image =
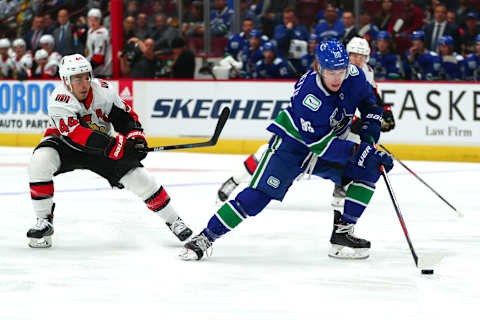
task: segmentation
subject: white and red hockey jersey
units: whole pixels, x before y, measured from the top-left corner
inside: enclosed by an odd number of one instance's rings
[[[13,77],[14,70],[15,66],[13,60],[8,55],[6,56],[0,56],[0,78],[4,78]]]
[[[101,25],[99,28],[95,30],[89,29],[87,37],[86,48],[86,58],[94,65],[98,65],[93,69],[94,75],[112,76],[112,52],[110,42],[110,38],[108,30]]]
[[[16,57],[14,60],[15,72],[14,71],[15,76],[22,71],[26,73],[29,78],[32,76],[32,70],[33,58],[31,54],[30,53],[26,53],[20,57]]]
[[[48,102],[49,127],[45,132],[44,136],[57,135],[61,135],[67,137],[75,144],[88,150],[89,146],[89,138],[94,132],[99,131],[112,136],[116,136],[112,123],[116,123],[118,131],[125,135],[133,130],[137,130],[139,126],[138,121],[138,117],[131,107],[122,100],[112,87],[111,83],[98,79],[93,79],[91,83],[91,88],[86,99],[82,101],[77,100],[73,94],[62,83],[49,95]],[[121,113],[126,115],[131,121],[127,122],[117,121],[119,119],[110,119],[113,113],[113,108]]]

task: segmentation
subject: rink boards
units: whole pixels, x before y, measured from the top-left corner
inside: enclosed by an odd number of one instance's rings
[[[265,129],[282,109],[288,106],[294,82],[290,81],[180,81],[112,80],[114,86],[125,101],[133,105],[146,131],[151,145],[163,145],[201,141],[211,136],[221,109],[228,106],[231,110],[231,116],[216,147],[193,150],[198,152],[235,153],[252,153],[270,137]],[[380,82],[379,91],[385,102],[391,104],[396,122],[396,130],[382,135],[380,142],[390,148],[399,158],[417,160],[464,161],[480,162],[480,130],[477,125],[480,120],[480,91],[477,84],[464,82]],[[47,110],[47,97],[59,81],[5,81],[0,84],[0,145],[17,146],[33,146],[37,144],[48,123]]]

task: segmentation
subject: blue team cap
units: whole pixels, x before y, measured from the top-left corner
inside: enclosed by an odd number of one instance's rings
[[[261,30],[260,32],[258,29],[254,29],[250,31],[249,36],[250,37],[252,37],[261,38],[262,36]]]
[[[454,45],[454,40],[451,36],[447,35],[448,36],[444,36],[440,37],[438,41],[439,45],[455,46]]]
[[[349,56],[345,48],[338,40],[334,39],[335,40],[331,40],[323,41],[315,47],[315,54],[318,62],[322,70],[325,69],[331,70],[344,69],[348,67],[349,63]]]
[[[387,40],[391,38],[391,36],[389,32],[387,31],[379,31],[377,34],[377,40],[380,39],[382,39]]]
[[[276,47],[274,43],[270,41],[268,41],[264,43],[262,47],[262,52],[265,51],[275,51]]]
[[[424,41],[425,39],[425,33],[423,31],[419,30],[415,31],[413,31],[412,36],[412,40],[420,40]]]
[[[320,41],[321,39],[317,34],[313,33],[314,34],[310,34],[308,40],[309,41]]]

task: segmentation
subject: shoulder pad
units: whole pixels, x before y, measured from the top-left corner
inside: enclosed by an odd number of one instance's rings
[[[281,64],[282,63],[282,59],[278,57],[274,59],[273,64],[276,65]]]

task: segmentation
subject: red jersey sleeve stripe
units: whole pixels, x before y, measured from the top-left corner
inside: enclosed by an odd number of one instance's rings
[[[86,146],[87,142],[88,139],[92,132],[92,129],[87,128],[79,125],[77,125],[74,129],[74,130],[69,133],[68,136],[72,141],[80,145],[85,146]]]

